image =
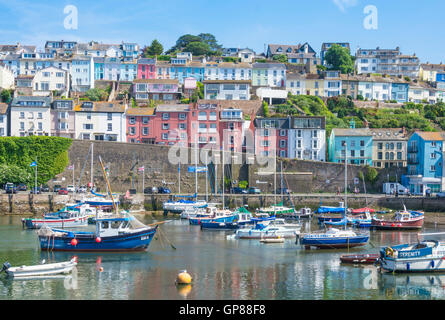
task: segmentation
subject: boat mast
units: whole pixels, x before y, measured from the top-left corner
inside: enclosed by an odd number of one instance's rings
[[[91,182],[90,180],[91,186],[91,190],[93,190],[93,163],[94,147],[94,143],[92,143],[91,146],[91,169],[90,167],[91,173]]]
[[[198,170],[197,165],[197,156],[198,158],[197,151],[197,136],[195,136],[195,196],[197,201],[198,193],[198,187],[197,170]]]
[[[116,203],[115,203],[111,188],[109,181],[107,177],[103,163],[101,158],[99,155],[99,160],[103,173],[105,180],[107,184],[109,193],[111,197],[114,209],[116,214],[118,213],[118,209]]]
[[[345,227],[345,231],[346,229],[346,225],[347,217],[346,219],[347,207],[347,143],[345,140],[345,198],[344,211]]]
[[[204,172],[206,177],[206,202],[208,202],[208,177],[209,179],[208,172],[208,152],[206,152],[205,161],[206,167],[206,171]]]
[[[224,146],[224,142],[223,140],[222,147],[222,199],[223,211],[225,208],[224,196],[225,186],[225,178],[224,161],[224,152],[225,154]]]
[[[277,155],[277,151],[275,147],[274,154],[274,203],[275,201],[274,210],[274,215],[276,215],[276,207],[277,203],[276,187],[276,173]]]

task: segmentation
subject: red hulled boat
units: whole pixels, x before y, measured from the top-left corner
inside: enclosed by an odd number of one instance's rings
[[[393,218],[389,219],[384,219],[386,218],[379,219],[375,217],[371,219],[371,228],[383,230],[414,229],[421,229],[423,225],[424,221],[424,213],[420,211],[407,211],[406,208],[402,211],[396,212]]]

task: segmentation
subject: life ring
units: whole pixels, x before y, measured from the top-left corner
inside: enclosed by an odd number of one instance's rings
[[[385,250],[386,256],[393,256],[394,252],[394,251],[391,247],[387,247],[386,252]]]

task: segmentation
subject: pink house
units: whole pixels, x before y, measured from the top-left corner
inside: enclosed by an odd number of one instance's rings
[[[189,144],[191,146],[198,142],[200,148],[206,147],[207,148],[213,148],[219,146],[221,139],[219,132],[219,104],[215,103],[202,103],[198,102],[192,106],[190,117]]]
[[[175,104],[171,105],[157,105],[151,128],[153,129],[153,135],[156,144],[165,145],[174,145],[178,144],[187,148],[188,144],[190,111],[190,106],[187,104]]]
[[[126,111],[127,128],[127,132],[126,139],[128,143],[139,143],[154,144],[155,142],[154,129],[153,131],[154,108],[142,107],[138,107],[134,108],[128,108]]]
[[[224,145],[226,150],[237,152],[243,152],[244,131],[243,133],[244,121],[243,114],[242,110],[238,109],[231,108],[229,109],[224,109],[220,111],[219,124],[219,131],[221,142],[224,141]]]
[[[155,79],[156,73],[156,63],[155,59],[152,59],[142,58],[137,60],[137,79]]]

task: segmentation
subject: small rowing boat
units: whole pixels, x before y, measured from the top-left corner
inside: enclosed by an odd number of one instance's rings
[[[77,264],[75,257],[69,261],[62,262],[58,263],[47,264],[43,263],[39,265],[29,266],[11,267],[11,265],[7,262],[4,263],[0,273],[4,271],[8,276],[16,278],[31,277],[36,277],[52,275],[61,274],[66,274],[71,272]]]
[[[379,256],[379,254],[359,254],[355,255],[342,255],[339,260],[343,263],[354,264],[373,264],[378,260]]]

